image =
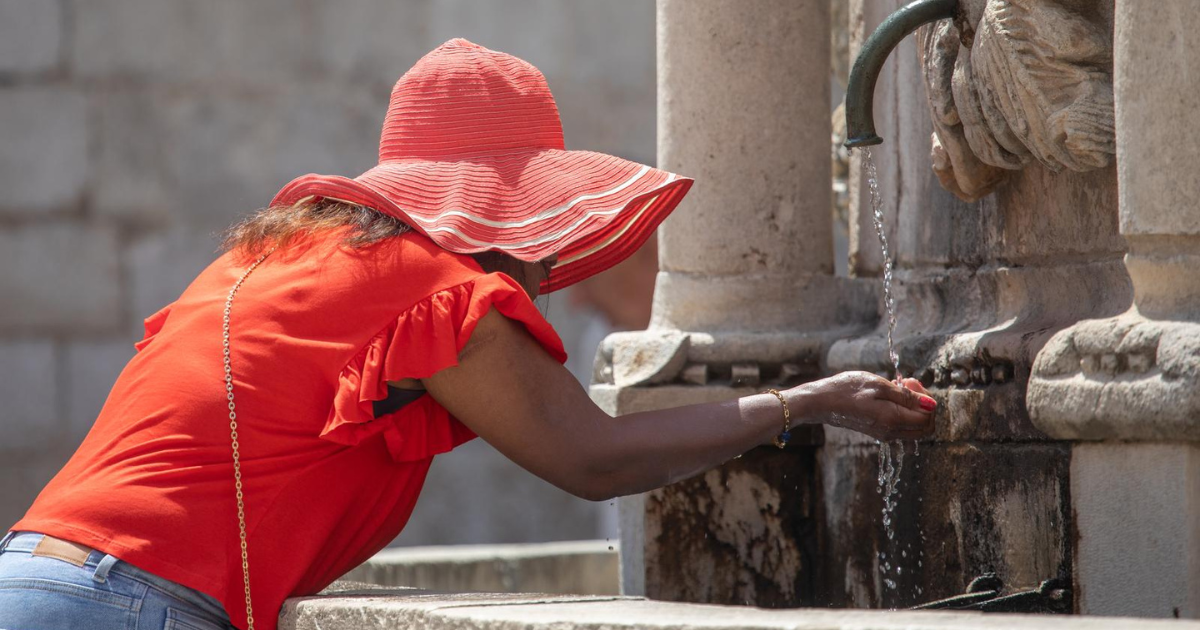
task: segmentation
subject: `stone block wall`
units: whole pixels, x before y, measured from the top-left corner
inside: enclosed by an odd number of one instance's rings
[[[391,86],[421,55],[456,35],[525,58],[544,70],[563,116],[568,148],[592,148],[653,164],[655,153],[654,4],[649,0],[591,1],[361,0],[187,2],[183,0],[0,0],[0,327],[0,528],[13,523],[83,438],[141,332],[141,320],[172,300],[216,254],[218,231],[266,202],[289,179],[310,171],[354,176],[375,163],[378,136]],[[607,508],[576,500],[515,468],[484,444],[439,459],[405,543],[506,542],[600,536]],[[565,298],[553,298],[548,312],[569,343],[580,338],[588,321],[570,312]],[[590,360],[593,348],[574,349]]]

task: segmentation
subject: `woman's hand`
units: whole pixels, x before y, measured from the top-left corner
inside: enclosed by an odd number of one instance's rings
[[[916,379],[904,379],[904,387],[873,374],[865,372],[845,372],[828,378],[803,385],[795,389],[810,401],[808,420],[853,430],[881,440],[915,439],[930,434],[933,429],[933,413],[936,403]]]

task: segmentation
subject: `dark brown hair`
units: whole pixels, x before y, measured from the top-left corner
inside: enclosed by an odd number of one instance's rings
[[[270,248],[285,249],[297,239],[319,231],[347,227],[351,228],[343,235],[343,245],[354,248],[362,247],[409,232],[412,228],[402,221],[365,206],[330,200],[305,200],[290,206],[272,206],[259,210],[227,229],[223,235],[222,250],[235,252],[246,260],[253,260]],[[489,251],[471,255],[485,271],[504,273],[524,284],[526,275],[522,262],[501,252]]]
[[[412,230],[402,221],[364,206],[329,200],[306,200],[290,206],[271,206],[258,211],[228,228],[223,235],[222,250],[235,251],[251,259],[272,247],[284,249],[298,238],[322,230],[349,227],[342,242],[349,247],[362,247]]]

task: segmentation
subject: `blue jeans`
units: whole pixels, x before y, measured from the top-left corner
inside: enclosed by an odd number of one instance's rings
[[[171,581],[161,578],[100,551],[91,550],[82,568],[68,561],[31,553],[42,538],[42,533],[10,532],[0,540],[0,630],[228,630],[233,628],[221,604],[214,598]]]

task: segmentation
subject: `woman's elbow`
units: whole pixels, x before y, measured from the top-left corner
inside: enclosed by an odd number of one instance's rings
[[[565,483],[559,484],[560,488],[577,497],[588,501],[599,502],[613,499],[626,493],[622,491],[622,486],[617,475],[609,471],[583,468],[574,474]]]

